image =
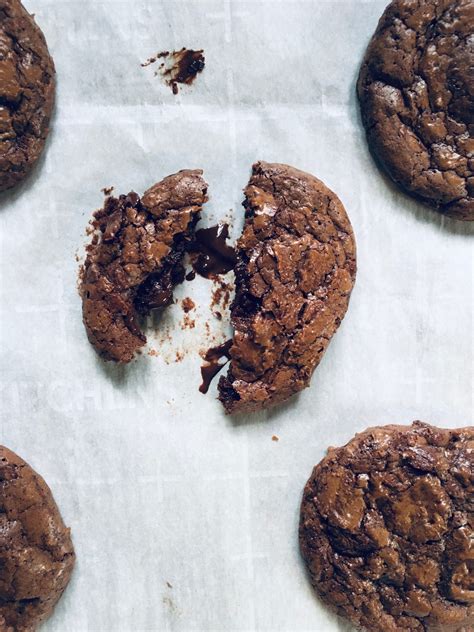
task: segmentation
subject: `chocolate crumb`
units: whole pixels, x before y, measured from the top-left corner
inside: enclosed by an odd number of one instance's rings
[[[153,57],[148,58],[145,62],[141,63],[141,67],[146,67],[156,62],[157,61],[156,57],[155,57],[151,56]]]
[[[110,187],[105,187],[101,189],[101,192],[106,196],[110,196],[114,190],[114,187],[112,186]]]
[[[272,441],[277,442],[279,441],[279,437],[275,435],[272,436]]]
[[[170,51],[163,51],[159,53],[158,52],[155,56],[149,57],[144,63],[140,63],[142,67],[146,67],[154,63],[159,59],[168,57],[170,53],[168,52]],[[161,66],[163,65],[162,63]]]

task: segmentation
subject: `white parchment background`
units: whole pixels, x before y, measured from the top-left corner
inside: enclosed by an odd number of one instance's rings
[[[46,478],[73,533],[78,560],[74,577],[53,618],[43,627],[47,632],[224,631],[326,631],[347,629],[320,605],[311,591],[297,549],[298,508],[303,485],[328,445],[342,444],[368,425],[423,420],[450,427],[472,423],[474,382],[473,321],[474,227],[445,219],[399,193],[375,166],[367,150],[353,88],[363,52],[386,0],[231,0],[24,0],[44,30],[57,67],[59,97],[45,160],[21,188],[0,197],[1,287],[1,442],[20,454]],[[182,310],[175,305],[164,319],[174,342],[153,341],[160,357],[143,356],[127,369],[103,365],[86,341],[76,287],[76,251],[82,252],[85,228],[92,211],[102,204],[101,187],[115,185],[117,193],[143,189],[178,169],[203,167],[211,191],[206,218],[221,218],[232,209],[235,236],[242,225],[241,193],[255,159],[285,162],[317,175],[339,194],[351,218],[358,242],[358,278],[348,313],[307,391],[273,412],[237,420],[225,418],[213,390],[206,398],[198,392],[200,359],[197,352],[206,342],[204,327],[212,285],[200,279],[179,289],[178,296],[191,296],[200,304],[195,330],[181,333]],[[206,69],[193,86],[175,95],[139,63],[155,52],[184,46],[205,49]],[[165,363],[187,344],[188,354],[181,363]]]

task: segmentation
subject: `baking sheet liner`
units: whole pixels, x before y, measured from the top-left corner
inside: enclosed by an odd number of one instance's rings
[[[45,33],[57,67],[58,93],[52,132],[44,159],[23,187],[0,197],[1,442],[19,453],[46,478],[73,533],[78,560],[72,581],[45,632],[233,631],[328,631],[348,629],[321,606],[309,586],[297,547],[298,510],[303,485],[328,446],[341,444],[369,425],[410,422],[418,418],[449,427],[472,423],[474,382],[473,312],[474,226],[445,219],[399,193],[377,169],[368,153],[355,99],[355,81],[361,57],[386,0],[194,0],[24,0]],[[178,289],[177,298],[191,297],[197,304],[194,329],[184,326],[181,304],[174,305],[161,320],[156,334],[149,328],[149,348],[127,368],[101,363],[86,340],[76,286],[77,256],[83,256],[86,222],[103,201],[102,187],[115,186],[115,192],[143,191],[155,181],[182,168],[203,168],[211,196],[201,225],[230,216],[234,238],[243,224],[242,193],[253,161],[282,161],[315,174],[339,195],[351,217],[358,244],[358,277],[347,316],[314,376],[311,388],[276,410],[240,419],[226,418],[215,398],[215,385],[206,397],[199,393],[199,350],[226,338],[229,326],[210,315],[211,283],[199,278]],[[139,64],[158,51],[184,47],[205,49],[206,67],[193,86],[183,88],[176,97],[154,74],[156,64],[144,69]]]

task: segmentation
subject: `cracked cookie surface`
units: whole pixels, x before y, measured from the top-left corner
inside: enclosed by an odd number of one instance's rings
[[[314,469],[303,493],[299,535],[302,555],[307,565],[312,583],[323,600],[361,629],[373,632],[422,631],[473,632],[474,623],[474,427],[454,430],[440,429],[415,421],[412,426],[385,426],[367,429],[341,448],[329,448],[328,454]]]
[[[96,232],[88,249],[88,254],[81,273],[80,293],[83,301],[83,320],[90,342],[104,359],[125,363],[131,361],[138,350],[147,343],[140,326],[140,317],[146,316],[151,310],[164,308],[172,302],[174,286],[184,280],[183,257],[190,241],[203,204],[207,199],[207,187],[200,170],[184,170],[166,178],[149,189],[141,198],[135,193],[107,198],[104,208],[95,213],[92,225]]]
[[[447,215],[463,220],[474,221],[474,0],[394,0],[385,10],[367,50],[359,75],[358,90],[363,122],[366,129],[369,145],[378,160],[392,178],[406,191]]]
[[[44,480],[23,460],[5,447],[0,446],[0,631],[5,632],[33,632],[52,612],[68,583],[74,566],[75,556],[69,530],[64,524],[50,490]]]
[[[54,103],[55,83],[55,70],[44,36],[32,17],[24,8],[19,0],[0,0],[0,192],[13,187],[27,176],[43,151],[49,129],[49,123]]]
[[[245,225],[236,247],[236,294],[231,310],[234,337],[230,351],[231,361],[228,375],[219,380],[219,397],[227,413],[254,412],[284,401],[308,385],[313,373],[346,311],[356,272],[356,249],[352,228],[342,203],[322,182],[313,176],[286,165],[260,162],[253,165],[253,173],[245,192]]]

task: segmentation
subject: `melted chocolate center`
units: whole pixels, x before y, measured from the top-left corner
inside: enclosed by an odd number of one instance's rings
[[[213,379],[227,363],[230,359],[230,349],[232,345],[232,340],[229,340],[218,346],[210,348],[205,354],[204,359],[208,364],[201,366],[201,373],[203,381],[199,389],[200,392],[204,394],[208,392],[211,383]],[[223,357],[227,358],[227,361],[221,364],[218,361]]]
[[[221,224],[195,231],[195,240],[191,248],[191,254],[193,268],[197,273],[206,278],[210,278],[214,275],[224,274],[235,268],[236,262],[236,258],[235,249],[225,243],[229,236],[229,229],[228,224]]]

